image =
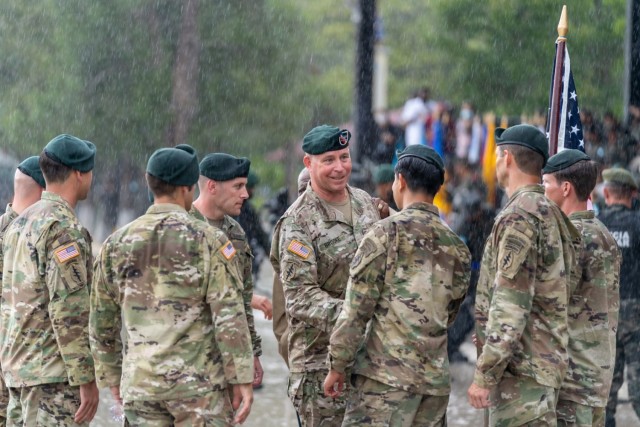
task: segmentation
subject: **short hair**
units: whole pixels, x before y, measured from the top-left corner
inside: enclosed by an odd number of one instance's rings
[[[401,174],[406,182],[410,191],[424,193],[430,196],[435,196],[439,190],[444,181],[444,172],[433,164],[419,158],[411,156],[407,156],[398,160],[394,170],[395,174]]]
[[[545,160],[541,154],[533,150],[523,146],[514,144],[500,144],[497,148],[501,154],[501,150],[506,150],[510,152],[513,157],[518,168],[525,174],[530,175],[540,176],[542,168],[544,167]]]
[[[598,171],[598,167],[597,163],[591,160],[585,160],[583,161],[579,161],[568,167],[552,174],[558,182],[569,182],[573,187],[579,201],[586,201],[589,197],[597,182]]]
[[[43,151],[39,157],[39,165],[47,183],[64,183],[71,174],[72,170],[73,169],[52,159]]]
[[[632,198],[633,194],[636,190],[627,185],[609,181],[604,183],[605,186],[610,193],[615,199],[628,199]]]
[[[146,172],[146,179],[149,189],[154,196],[154,197],[169,196],[173,195],[179,186],[170,184]]]

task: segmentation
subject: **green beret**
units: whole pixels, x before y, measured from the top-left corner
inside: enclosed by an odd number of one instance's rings
[[[54,161],[62,164],[72,169],[82,172],[89,172],[94,168],[94,164],[96,149],[94,144],[88,141],[84,141],[76,137],[67,134],[63,134],[54,138],[45,146],[44,151],[45,155]]]
[[[351,134],[348,130],[326,125],[320,125],[322,126],[315,127],[304,136],[302,148],[305,153],[313,155],[323,154],[324,152],[340,150],[348,147],[351,138]]]
[[[565,149],[549,158],[545,166],[542,170],[542,174],[547,174],[554,173],[567,168],[580,161],[591,160],[590,157],[583,152],[575,149]]]
[[[217,181],[226,181],[241,177],[247,177],[250,169],[250,160],[246,158],[240,158],[224,153],[211,153],[204,157],[200,164],[200,174],[210,179]]]
[[[247,179],[246,187],[250,189],[255,187],[259,182],[260,181],[258,175],[254,173],[254,172],[250,170],[248,174]]]
[[[543,156],[545,165],[549,157],[549,146],[546,136],[539,129],[534,126],[526,124],[521,124],[510,127],[506,129],[502,128],[496,128],[495,133],[496,145],[510,144],[523,146],[537,152]]]
[[[614,183],[621,185],[626,186],[634,190],[639,189],[633,177],[630,172],[625,169],[621,168],[610,168],[602,171],[602,178],[605,183],[609,182]]]
[[[444,163],[442,159],[438,153],[433,149],[427,146],[423,145],[415,144],[417,145],[411,145],[407,147],[402,151],[397,151],[397,157],[398,161],[405,157],[414,157],[419,158],[435,166],[443,173],[445,171],[444,167]]]
[[[43,188],[46,188],[45,180],[39,165],[39,156],[31,156],[24,160],[19,164],[17,168],[24,174],[30,177]]]
[[[195,149],[183,143],[172,148],[162,148],[155,151],[148,160],[146,171],[149,174],[171,185],[178,186],[190,186],[196,184],[199,178],[199,171],[197,155]]]
[[[395,177],[394,167],[390,164],[382,164],[377,167],[373,176],[375,184],[380,184],[389,183],[394,181]]]

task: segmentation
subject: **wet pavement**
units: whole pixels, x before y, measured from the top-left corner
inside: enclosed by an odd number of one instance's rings
[[[265,320],[262,312],[255,311],[257,332],[262,336],[263,354],[261,360],[265,373],[262,388],[255,390],[253,406],[249,418],[243,425],[247,427],[296,427],[297,423],[294,410],[286,394],[287,380],[287,367],[278,354],[275,338],[272,332],[271,321]],[[453,363],[451,367],[452,389],[447,414],[449,427],[483,426],[483,414],[469,405],[466,398],[466,391],[472,380],[474,369],[473,363]],[[118,426],[118,422],[112,420],[109,409],[114,404],[107,389],[101,391],[101,403],[96,417],[91,424],[92,427]],[[618,426],[623,427],[640,426],[640,422],[636,417],[630,403],[619,404],[616,418]],[[271,268],[266,262],[261,269],[261,276],[256,287],[259,294],[271,295]],[[475,350],[471,341],[463,344],[461,351],[473,362]],[[622,401],[627,399],[626,385],[620,393]]]

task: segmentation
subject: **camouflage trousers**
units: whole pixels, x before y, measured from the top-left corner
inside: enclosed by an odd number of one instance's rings
[[[9,400],[9,392],[5,385],[3,376],[0,372],[0,427],[5,427],[6,425],[7,408]]]
[[[618,392],[624,381],[624,370],[626,365],[629,397],[636,414],[640,418],[640,300],[620,300],[620,308],[619,321],[616,338],[616,357],[612,383],[609,398],[606,409],[606,427],[615,427],[615,415],[618,402]]]
[[[567,400],[559,400],[556,409],[558,427],[604,427],[605,423],[605,408],[588,406]]]
[[[538,427],[557,426],[555,409],[559,393],[558,389],[539,384],[530,377],[515,377],[506,371],[501,381],[491,392],[490,397],[493,406],[486,410],[488,417],[488,426],[493,427],[510,427],[523,426]]]
[[[425,395],[407,392],[360,375],[354,375],[353,390],[349,398],[342,427],[372,426],[385,427],[447,427],[446,413],[449,397],[448,395],[440,396]]]
[[[233,411],[229,393],[226,389],[221,391],[212,391],[204,394],[181,399],[156,401],[130,401],[124,403],[124,412],[126,419],[126,425],[136,427],[163,427],[167,426],[186,427],[229,427],[233,426]]]
[[[315,371],[317,372],[299,373],[291,373],[289,379],[288,390],[288,394],[299,416],[302,427],[340,427],[342,424],[347,398],[350,392],[350,388],[347,380],[345,383],[345,389],[339,398],[333,399],[324,395],[323,385],[328,371]]]
[[[74,417],[80,405],[80,391],[78,386],[70,386],[66,383],[53,383],[34,386],[15,388],[8,388],[10,397],[7,409],[7,426],[65,427],[72,426],[88,426],[89,423],[78,424],[74,422]]]

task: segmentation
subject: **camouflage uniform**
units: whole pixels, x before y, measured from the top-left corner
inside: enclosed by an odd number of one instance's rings
[[[2,282],[2,271],[3,267],[2,244],[5,232],[10,223],[19,215],[12,209],[11,204],[7,204],[5,213],[0,216],[0,286]],[[6,424],[6,415],[9,399],[9,395],[4,382],[4,377],[0,371],[0,427],[4,427]]]
[[[328,372],[327,358],[330,334],[341,309],[348,279],[350,263],[360,242],[372,224],[379,220],[379,214],[368,194],[356,188],[347,187],[351,204],[353,225],[346,222],[341,212],[330,206],[316,195],[310,185],[280,219],[276,226],[272,243],[271,261],[275,271],[283,283],[287,317],[289,324],[288,341],[290,374],[288,392],[304,426],[341,426],[346,401],[344,396],[335,400],[324,396],[323,382]]]
[[[181,207],[171,204],[158,204],[148,208],[147,213],[114,233],[105,242],[95,265],[95,285],[91,300],[90,330],[99,386],[118,386],[125,405],[125,415],[130,422],[160,422],[167,419],[177,421],[185,418],[198,425],[215,421],[220,425],[231,425],[233,414],[228,402],[227,383],[251,383],[253,379],[253,362],[250,339],[241,297],[242,285],[232,260],[236,254],[234,247],[223,233],[193,218]],[[127,339],[122,354],[121,326]]]
[[[470,276],[470,254],[465,244],[440,220],[437,207],[427,203],[414,203],[396,214],[377,223],[365,236],[352,262],[344,307],[331,336],[330,356],[332,369],[343,374],[354,363],[352,373],[357,374],[355,391],[349,400],[343,426],[378,425],[446,426],[446,409],[450,390],[449,367],[447,352],[447,326],[452,323],[468,288]],[[366,341],[365,330],[368,325]]]
[[[86,229],[80,225],[71,206],[58,195],[44,191],[41,200],[27,209],[7,227],[3,245],[4,258],[0,317],[2,336],[0,344],[0,361],[10,396],[8,424],[41,425],[75,425],[72,419],[79,406],[79,386],[94,381],[94,364],[90,353],[88,333],[89,297],[91,278],[91,239]]]
[[[556,412],[560,426],[587,426],[598,425],[593,422],[594,418],[601,419],[601,427],[604,423],[604,409],[606,405],[612,380],[616,341],[615,332],[617,328],[619,303],[619,272],[621,255],[615,241],[604,225],[596,218],[593,211],[573,212],[569,217],[581,234],[581,244],[576,271],[572,275],[568,313],[569,339],[569,367],[561,388]]]
[[[606,423],[607,427],[615,426],[615,416],[618,399],[617,394],[624,381],[624,372],[626,367],[629,398],[636,414],[640,418],[640,287],[637,282],[640,272],[640,213],[621,204],[614,204],[601,211],[598,217],[607,228],[617,242],[623,258],[620,270],[620,284],[619,288],[620,302],[619,318],[616,341],[616,358],[612,383],[606,410]]]
[[[253,294],[252,263],[253,255],[244,231],[237,221],[225,214],[222,225],[219,229],[229,238],[237,252],[236,259],[237,267],[243,282],[243,290],[242,295],[253,348],[254,357],[258,357],[262,355],[261,337],[257,335],[251,301]],[[214,221],[210,221],[203,216],[193,205],[189,213],[194,217],[211,225],[215,226]]]
[[[474,378],[475,385],[492,390],[490,398],[493,406],[488,411],[490,426],[523,425],[536,421],[542,425],[555,425],[555,406],[558,390],[566,373],[568,360],[567,350],[568,338],[567,323],[568,281],[575,262],[575,251],[580,239],[579,233],[557,206],[544,197],[543,187],[539,185],[527,185],[515,191],[502,211],[498,214],[484,251],[476,299],[476,333],[481,353],[478,358]]]

